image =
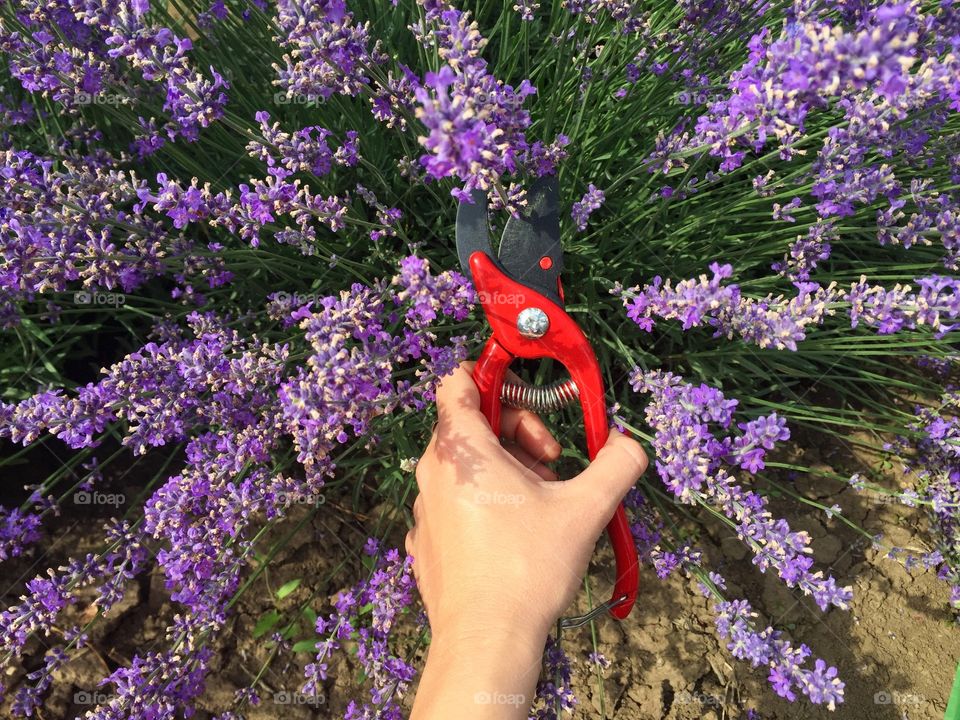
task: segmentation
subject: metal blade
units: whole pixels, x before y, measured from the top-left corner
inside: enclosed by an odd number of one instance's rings
[[[511,216],[506,223],[499,249],[499,259],[506,271],[516,280],[547,296],[559,305],[563,305],[558,289],[558,281],[563,264],[558,205],[558,182],[555,176],[540,177],[530,185],[527,192],[527,206],[520,217]]]
[[[496,262],[496,257],[493,253],[488,230],[487,207],[488,206],[486,192],[481,190],[474,190],[471,194],[474,203],[460,202],[458,209],[456,223],[456,243],[458,256],[463,272],[469,277],[473,277],[469,265],[469,258],[475,251],[483,251]]]

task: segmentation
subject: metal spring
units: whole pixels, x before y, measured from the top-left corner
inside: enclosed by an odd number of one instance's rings
[[[579,397],[579,390],[572,379],[567,379],[541,386],[535,386],[524,383],[515,383],[505,379],[501,393],[501,403],[507,407],[530,410],[538,414],[553,412],[576,402]]]

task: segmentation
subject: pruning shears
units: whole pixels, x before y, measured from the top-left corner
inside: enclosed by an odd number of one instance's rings
[[[558,184],[555,177],[542,177],[530,185],[523,214],[510,216],[503,231],[497,256],[492,250],[488,227],[486,191],[473,190],[471,203],[460,201],[456,224],[456,242],[460,264],[472,280],[492,332],[474,368],[473,377],[480,394],[482,412],[495,432],[499,431],[502,406],[530,409],[538,413],[549,412],[579,401],[582,409],[589,460],[593,460],[607,440],[609,430],[602,377],[596,355],[581,328],[565,310],[560,275],[563,265],[558,208]],[[607,611],[617,619],[625,619],[635,603],[639,580],[638,557],[624,507],[620,505],[606,527],[616,558],[616,581],[612,598],[583,616],[561,620],[562,627],[576,627]],[[551,358],[565,366],[571,378],[544,387],[510,382],[505,373],[516,358],[529,359]]]

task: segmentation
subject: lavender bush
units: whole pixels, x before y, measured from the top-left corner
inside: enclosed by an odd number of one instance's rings
[[[952,2],[645,3],[609,0],[457,6],[439,0],[212,0],[0,1],[0,313],[4,385],[0,429],[9,466],[55,448],[70,458],[59,471],[5,491],[0,513],[0,562],[34,552],[61,506],[79,492],[109,492],[104,472],[158,452],[169,461],[144,484],[142,498],[105,524],[101,549],[28,577],[19,601],[0,611],[0,657],[5,667],[34,667],[5,699],[16,717],[38,717],[55,676],[135,579],[158,567],[177,613],[162,642],[102,678],[110,699],[85,712],[88,719],[189,717],[210,670],[212,646],[276,539],[268,532],[304,503],[314,511],[329,497],[408,505],[414,484],[410,464],[430,432],[434,385],[461,360],[476,355],[486,331],[468,280],[456,272],[452,233],[456,202],[477,188],[488,191],[497,224],[523,208],[529,179],[557,173],[564,193],[568,304],[598,350],[618,424],[646,440],[656,467],[627,498],[647,577],[682,573],[698,579],[731,654],[761,671],[779,696],[834,707],[845,697],[838,671],[781,628],[763,626],[679,527],[720,518],[745,543],[757,573],[771,573],[826,612],[845,612],[853,592],[814,563],[809,536],[770,511],[769,488],[782,488],[810,509],[853,526],[841,506],[825,507],[793,489],[785,471],[835,485],[847,480],[778,456],[797,430],[881,452],[913,485],[894,489],[881,471],[848,481],[927,512],[934,550],[919,556],[889,549],[908,568],[935,568],[960,610],[960,476],[956,336],[960,313],[960,7]],[[347,718],[400,717],[400,701],[418,669],[390,643],[398,617],[417,612],[409,562],[382,542],[387,526],[363,548],[365,574],[330,607],[308,603],[315,629],[302,692],[322,693],[333,653],[354,653],[365,674]],[[573,707],[569,663],[551,642],[533,716],[546,719]],[[93,620],[64,628],[64,609],[91,597]],[[260,699],[255,681],[222,718],[238,717]]]

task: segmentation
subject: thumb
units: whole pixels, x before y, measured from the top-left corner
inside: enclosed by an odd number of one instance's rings
[[[564,484],[573,488],[587,507],[595,508],[604,523],[608,521],[627,492],[637,481],[647,468],[648,459],[641,445],[636,441],[615,429],[611,429],[606,443],[588,467],[578,475]]]

